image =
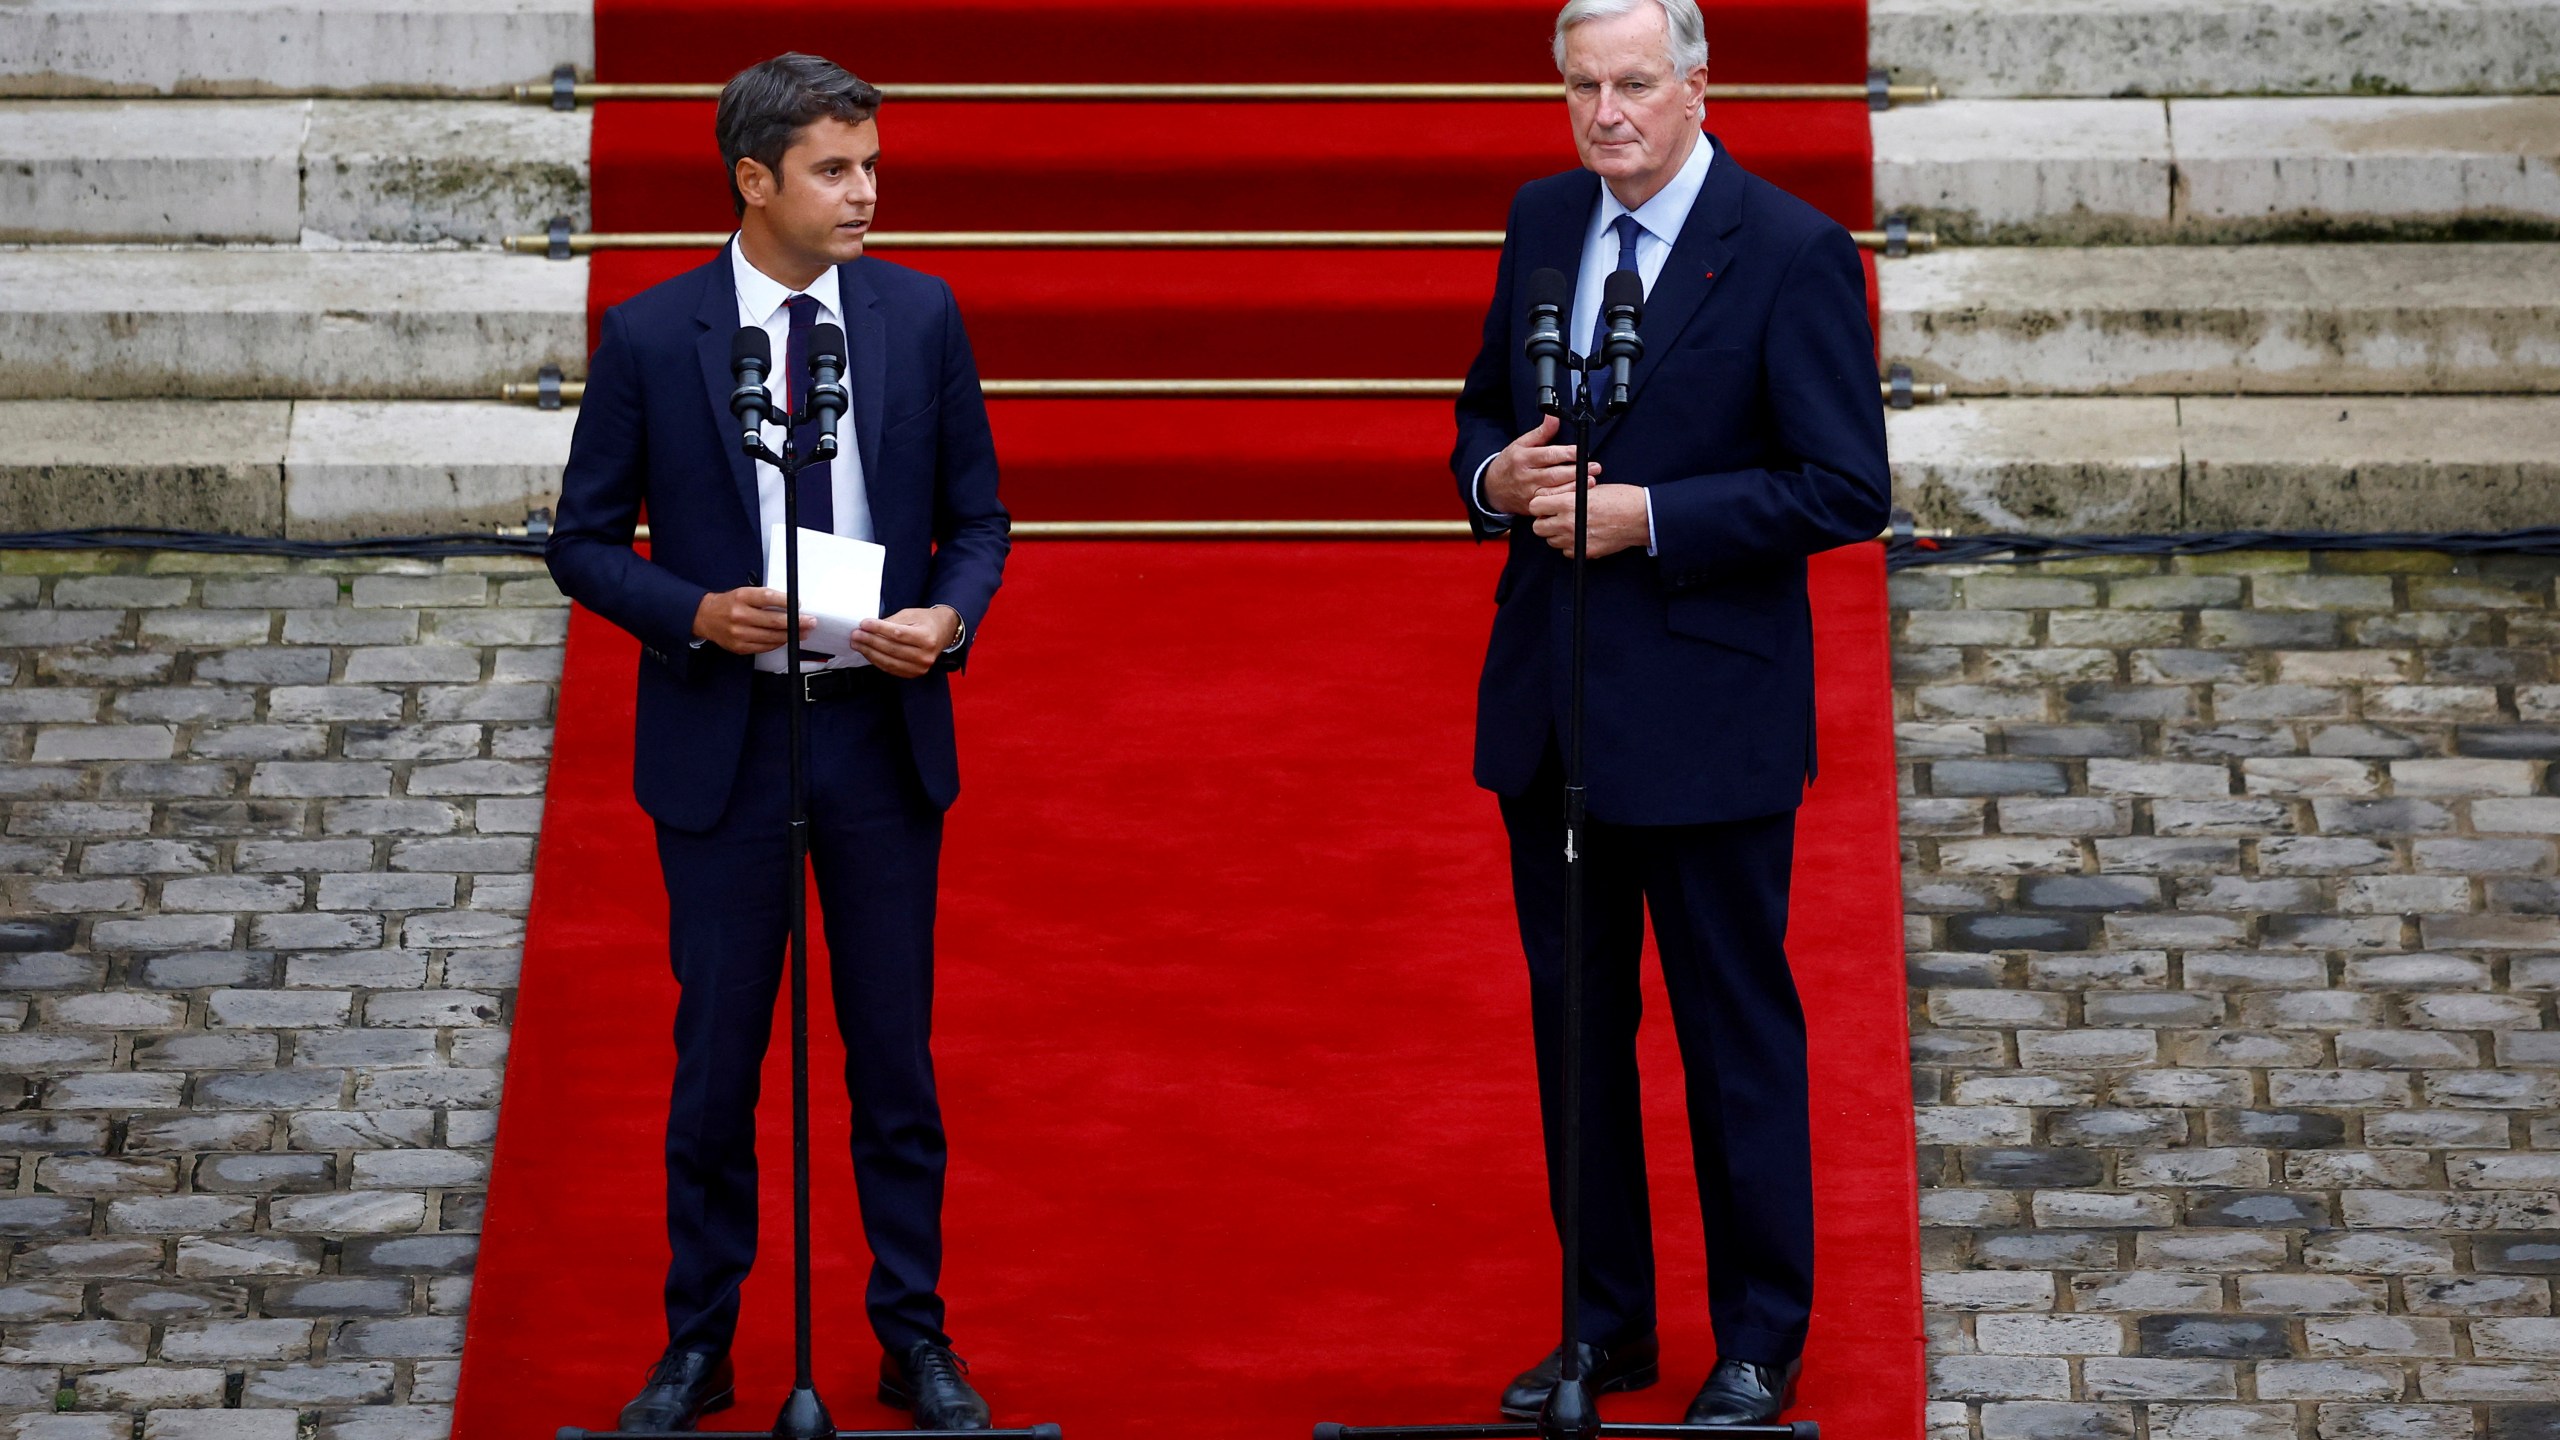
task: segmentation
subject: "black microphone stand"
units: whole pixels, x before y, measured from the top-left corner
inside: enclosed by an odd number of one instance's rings
[[[1600,414],[1592,403],[1593,378],[1614,370],[1610,359],[1591,360],[1568,354],[1562,367],[1584,375],[1569,404],[1541,407],[1572,422],[1575,439],[1575,492],[1570,597],[1569,700],[1563,763],[1568,884],[1565,920],[1564,1123],[1562,1202],[1562,1307],[1560,1377],[1535,1422],[1367,1426],[1322,1422],[1313,1427],[1313,1440],[1666,1440],[1819,1440],[1819,1425],[1811,1421],[1734,1425],[1602,1422],[1582,1368],[1581,1289],[1580,1165],[1582,1152],[1581,1057],[1583,1034],[1586,797],[1584,763],[1588,470],[1593,424]],[[1642,349],[1631,328],[1605,343],[1631,361]],[[1629,402],[1622,386],[1612,385],[1605,404],[1608,416],[1623,413]]]
[[[805,713],[811,701],[801,667],[798,472],[836,458],[840,442],[830,426],[806,457],[797,455],[791,435],[794,421],[809,419],[806,405],[798,417],[785,416],[783,447],[778,455],[760,438],[761,423],[743,433],[742,446],[747,455],[774,466],[782,476],[786,639],[786,673],[795,679],[788,703],[787,781],[790,795],[789,978],[792,1082],[793,1242],[795,1381],[769,1433],[776,1440],[1008,1440],[1062,1440],[1061,1426],[1047,1422],[1024,1428],[953,1431],[923,1429],[843,1430],[836,1427],[814,1384],[808,1044],[808,802]],[[666,1440],[700,1433],[605,1430],[560,1427],[555,1440]],[[764,394],[751,379],[739,389]],[[768,396],[758,408],[770,415]]]

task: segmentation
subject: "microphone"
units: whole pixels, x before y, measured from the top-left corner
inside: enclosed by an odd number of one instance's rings
[[[762,428],[774,406],[763,382],[772,369],[771,344],[766,331],[756,325],[743,325],[734,333],[731,348],[731,368],[737,383],[730,398],[730,409],[743,427],[743,447],[752,455],[762,445]]]
[[[1527,288],[1531,333],[1523,348],[1535,367],[1538,406],[1543,413],[1561,415],[1564,407],[1559,391],[1558,374],[1568,357],[1562,330],[1565,307],[1569,303],[1570,283],[1558,269],[1542,267],[1529,277]]]
[[[1628,407],[1631,366],[1643,354],[1643,343],[1637,332],[1645,299],[1641,275],[1633,269],[1611,271],[1603,287],[1603,313],[1607,329],[1602,349],[1611,371],[1605,409],[1613,415]]]
[[[814,453],[821,458],[833,457],[839,449],[838,425],[848,406],[847,392],[840,381],[844,370],[845,340],[842,330],[832,323],[813,327],[808,344],[809,387],[805,404],[806,415],[818,432]]]

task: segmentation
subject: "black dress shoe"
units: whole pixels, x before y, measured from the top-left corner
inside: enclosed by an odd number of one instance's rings
[[[929,1341],[916,1343],[902,1354],[883,1353],[877,1399],[884,1405],[913,1411],[915,1428],[922,1430],[982,1430],[990,1427],[990,1410],[984,1399],[965,1379],[966,1363],[947,1347]]]
[[[1585,1343],[1582,1347],[1582,1374],[1587,1387],[1593,1395],[1633,1391],[1651,1386],[1658,1380],[1659,1342],[1656,1334],[1650,1331],[1603,1350]],[[1560,1345],[1537,1365],[1515,1377],[1501,1396],[1500,1409],[1507,1418],[1536,1420],[1561,1377],[1563,1352]]]
[[[620,1413],[617,1428],[626,1431],[676,1432],[693,1430],[699,1417],[729,1408],[734,1399],[734,1371],[728,1355],[670,1349],[655,1363],[642,1390]]]
[[[1791,1361],[1782,1368],[1736,1360],[1718,1360],[1688,1410],[1684,1422],[1693,1425],[1771,1424],[1793,1403],[1802,1361]]]

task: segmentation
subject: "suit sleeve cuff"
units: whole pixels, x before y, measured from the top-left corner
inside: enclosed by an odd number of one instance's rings
[[[1469,489],[1470,502],[1485,521],[1494,527],[1507,529],[1513,517],[1497,511],[1489,505],[1484,489],[1484,478],[1495,456],[1489,456],[1477,467]]]

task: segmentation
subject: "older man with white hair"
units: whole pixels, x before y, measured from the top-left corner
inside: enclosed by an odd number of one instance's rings
[[[1557,16],[1555,50],[1582,168],[1525,185],[1515,200],[1481,349],[1458,402],[1453,472],[1479,534],[1509,546],[1480,691],[1475,777],[1500,796],[1531,996],[1551,1194],[1562,1229],[1566,888],[1560,748],[1567,683],[1574,456],[1536,406],[1521,295],[1541,268],[1573,277],[1568,344],[1596,352],[1603,284],[1613,270],[1635,270],[1647,291],[1629,412],[1599,427],[1589,504],[1586,893],[1580,1167],[1582,1371],[1596,1394],[1644,1388],[1659,1378],[1654,1271],[1635,1056],[1642,929],[1650,911],[1679,1042],[1709,1261],[1708,1304],[1719,1354],[1686,1416],[1693,1424],[1768,1422],[1791,1403],[1812,1306],[1813,1235],[1804,1021],[1784,951],[1795,812],[1814,770],[1812,637],[1805,578],[1808,555],[1875,535],[1888,515],[1889,479],[1862,265],[1844,228],[1748,172],[1703,129],[1708,46],[1695,0],[1572,0]],[[1516,1378],[1500,1400],[1505,1414],[1534,1418],[1558,1382],[1561,1350]]]

